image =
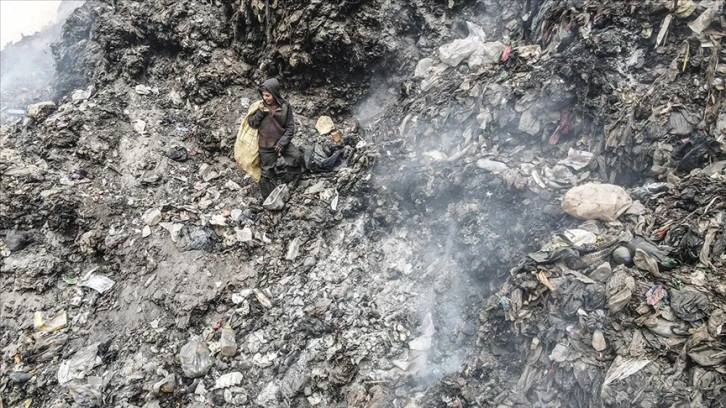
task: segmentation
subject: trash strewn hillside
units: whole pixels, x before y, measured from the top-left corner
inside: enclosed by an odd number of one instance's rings
[[[26,105],[23,120],[9,120],[0,130],[1,364],[0,407],[194,407],[217,406],[306,407],[508,407],[723,406],[726,399],[726,228],[726,108],[723,102],[725,67],[723,1],[536,1],[282,2],[90,1],[72,14],[52,50],[59,71],[54,81],[57,98]],[[235,165],[232,148],[244,112],[258,98],[257,85],[268,76],[278,76],[297,116],[296,143],[304,149],[309,171],[297,185],[282,186],[276,200],[260,201],[256,184]]]

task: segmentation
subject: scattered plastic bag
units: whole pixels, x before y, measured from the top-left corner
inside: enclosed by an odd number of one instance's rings
[[[661,309],[667,305],[668,298],[668,294],[663,284],[660,283],[651,287],[646,294],[646,303],[652,306],[657,309]]]
[[[553,361],[558,363],[562,363],[568,361],[574,361],[577,357],[577,353],[569,347],[563,344],[557,343],[549,355],[549,359]]]
[[[202,250],[210,252],[214,251],[220,240],[219,237],[211,227],[207,226],[187,226],[185,225],[181,227],[176,244],[177,247],[184,251],[197,250]]]
[[[303,153],[303,162],[307,170],[311,172],[321,172],[336,171],[345,164],[343,154],[343,150],[331,148],[328,148],[318,143],[317,143],[310,149],[305,149]]]
[[[97,355],[99,343],[95,343],[78,351],[70,359],[62,361],[59,366],[57,375],[58,383],[61,385],[65,385],[74,380],[82,380],[97,366],[101,364],[101,358]]]
[[[409,354],[408,358],[410,365],[408,366],[409,374],[415,377],[424,375],[427,371],[428,359],[428,355],[432,346],[433,338],[436,331],[433,322],[431,313],[427,313],[424,317],[423,321],[419,329],[420,331],[420,336],[408,342],[409,348]]]
[[[109,290],[114,286],[115,282],[111,279],[105,276],[93,274],[83,280],[80,284],[81,286],[85,286],[95,290],[101,294],[102,294]]]
[[[227,325],[220,329],[220,339],[219,344],[220,348],[220,352],[223,356],[230,357],[234,357],[237,351],[237,344],[234,331],[228,323]]]
[[[67,314],[65,310],[59,312],[51,318],[44,317],[43,313],[37,310],[34,314],[34,327],[37,331],[44,332],[48,332],[48,333],[57,331],[63,328],[67,325],[68,321]]]
[[[226,388],[238,385],[242,383],[243,379],[243,374],[239,372],[231,372],[221,376],[216,380],[214,385],[213,390]]]
[[[617,312],[623,309],[629,302],[635,289],[635,281],[633,277],[629,275],[622,269],[615,272],[606,286],[609,309],[613,312]]]
[[[192,339],[183,346],[180,351],[179,357],[183,374],[187,377],[194,378],[206,375],[212,365],[212,361],[209,349],[204,341],[196,339]]]
[[[684,321],[691,322],[703,319],[709,316],[711,305],[708,297],[704,294],[695,290],[685,289],[671,291],[671,307],[676,315]]]
[[[726,350],[717,348],[710,347],[706,344],[695,347],[688,351],[688,356],[699,365],[707,367],[710,366],[719,366],[726,362]]]
[[[495,64],[499,62],[506,48],[506,45],[499,41],[495,41],[491,42],[486,42],[481,44],[469,57],[467,63],[471,69],[477,69],[483,66],[488,65]]]
[[[631,198],[623,188],[615,185],[607,184],[596,184],[591,183],[579,186],[570,189],[566,192],[563,198],[561,206],[564,212],[580,219],[593,220],[593,219],[611,222],[616,220],[621,215],[629,208],[632,202]]]
[[[504,44],[498,41],[486,42],[486,37],[483,30],[475,24],[467,22],[469,34],[465,39],[458,39],[439,47],[439,57],[442,62],[450,66],[454,67],[458,66],[461,62],[466,60],[471,69],[476,69],[484,65],[494,64],[498,63],[501,59],[502,54],[506,48]]]
[[[21,250],[29,245],[34,242],[34,238],[26,232],[13,230],[8,230],[6,233],[5,243],[6,243],[8,249],[12,252]]]
[[[273,304],[272,303],[266,295],[259,289],[255,288],[253,292],[260,303],[261,304],[267,309],[272,308]]]
[[[481,168],[494,174],[498,174],[507,170],[508,170],[508,166],[504,163],[484,158],[481,158],[476,163],[477,167]]]
[[[570,148],[568,151],[568,155],[566,159],[560,160],[559,163],[569,167],[575,170],[580,170],[585,167],[589,165],[592,161],[594,157],[593,153],[585,151],[581,151]]]
[[[274,189],[266,199],[263,204],[263,208],[273,211],[278,211],[283,209],[286,203],[290,196],[289,189],[287,184],[281,184]]]
[[[83,381],[73,381],[65,385],[74,401],[82,407],[94,407],[101,406],[103,397],[102,393],[103,381],[101,377],[96,376],[92,376]]]
[[[726,334],[726,312],[722,309],[715,309],[711,314],[708,321],[707,325],[708,331],[713,337],[720,336]]]
[[[133,122],[133,128],[137,133],[144,134],[146,133],[146,122],[142,120],[138,119]]]
[[[593,332],[591,344],[596,351],[604,351],[607,347],[607,343],[605,339],[604,334],[601,330],[596,330]]]
[[[712,5],[713,6],[709,7],[694,20],[688,23],[688,27],[696,34],[701,34],[711,23],[714,19],[719,13],[716,6]],[[723,3],[721,3],[721,8],[723,8]],[[720,11],[723,12],[723,10]]]
[[[570,229],[563,232],[564,237],[574,246],[579,247],[586,245],[593,245],[597,243],[597,236],[593,233],[589,231],[581,229]]]
[[[658,264],[654,257],[651,256],[643,250],[639,248],[635,250],[635,254],[633,258],[633,262],[635,266],[641,270],[647,271],[652,275],[656,277],[662,277],[659,272]]]
[[[171,147],[165,154],[169,159],[180,162],[183,162],[187,160],[189,156],[188,152],[186,148],[182,146]]]
[[[435,330],[431,314],[427,313],[424,318],[424,319],[420,328],[421,335],[409,342],[409,348],[412,350],[422,351],[426,351],[431,348],[433,335],[435,334]]]
[[[660,247],[644,237],[640,236],[636,236],[626,244],[626,245],[630,252],[637,255],[639,249],[640,250],[650,256],[644,259],[652,258],[656,262],[659,267],[658,269],[663,268],[667,269],[677,265],[677,261],[668,257],[670,250],[664,247]],[[643,257],[644,253],[639,256]]]
[[[620,356],[616,356],[607,373],[603,383],[603,388],[616,381],[624,379],[636,373],[648,365],[652,361],[645,359],[627,359]]]
[[[669,187],[667,183],[663,182],[655,182],[636,188],[631,191],[631,195],[635,198],[641,201],[646,201],[654,195],[667,191],[668,191]]]

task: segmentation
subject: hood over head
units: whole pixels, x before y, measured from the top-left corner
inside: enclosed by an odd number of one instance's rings
[[[282,104],[286,102],[284,98],[280,95],[279,86],[279,81],[275,78],[270,78],[263,82],[260,92],[261,95],[263,89],[265,89],[271,93],[279,105],[282,106]]]

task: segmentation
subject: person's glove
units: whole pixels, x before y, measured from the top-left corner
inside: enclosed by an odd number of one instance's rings
[[[258,108],[258,109],[253,115],[253,120],[257,123],[261,122],[265,117],[267,113],[260,108]]]

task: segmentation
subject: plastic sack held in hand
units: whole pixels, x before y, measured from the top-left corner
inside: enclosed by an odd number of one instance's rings
[[[259,181],[261,177],[261,167],[259,151],[258,131],[249,125],[248,118],[256,112],[263,102],[259,101],[252,104],[249,109],[239,128],[234,148],[234,156],[236,164],[249,175],[255,181]]]

